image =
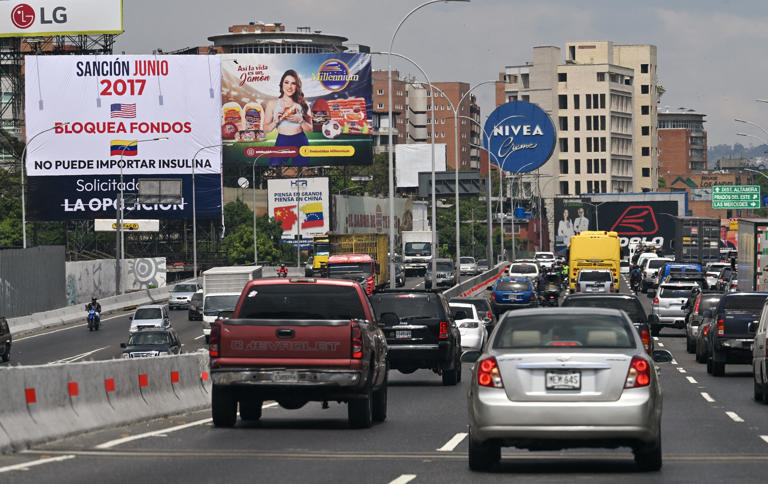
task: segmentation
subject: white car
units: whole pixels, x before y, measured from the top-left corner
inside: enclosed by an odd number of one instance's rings
[[[197,291],[201,289],[201,285],[196,282],[191,282],[187,283],[180,283],[175,285],[169,292],[169,299],[168,301],[169,309],[173,310],[174,308],[179,309],[186,309],[192,297]]]
[[[516,278],[523,277],[527,278],[533,281],[538,277],[540,271],[538,266],[536,263],[528,262],[513,262],[508,269],[508,276],[512,278]]]
[[[466,257],[460,257],[460,263],[459,265],[461,275],[476,275],[478,272],[478,267],[474,257],[464,256]]]
[[[718,262],[707,264],[705,270],[705,274],[707,285],[711,288],[715,288],[717,284],[719,275],[721,270],[725,267],[730,267],[730,263]]]
[[[575,288],[576,292],[589,293],[610,293],[615,292],[615,287],[611,271],[603,269],[583,269],[579,271]]]
[[[168,312],[168,307],[164,305],[145,305],[137,308],[133,316],[130,317],[131,323],[129,332],[134,333],[145,328],[166,328],[170,326],[170,320]]]
[[[642,265],[640,265],[642,273],[641,291],[645,292],[650,288],[656,288],[659,284],[658,271],[666,262],[674,262],[675,259],[654,257],[644,259]]]
[[[473,304],[465,303],[450,303],[449,305],[456,324],[459,329],[461,336],[461,344],[462,350],[480,350],[484,346],[486,335],[485,324],[479,316],[476,308]]]
[[[545,267],[552,268],[555,263],[555,256],[553,252],[537,252],[534,254],[534,258],[539,264],[541,268]]]

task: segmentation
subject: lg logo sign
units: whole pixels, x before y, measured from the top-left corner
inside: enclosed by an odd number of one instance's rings
[[[34,8],[27,4],[19,4],[11,10],[11,19],[14,25],[20,29],[26,29],[33,25],[37,16]],[[61,6],[53,8],[52,18],[47,18],[44,6],[40,8],[40,24],[51,24],[55,23],[60,24],[67,22],[66,8]]]

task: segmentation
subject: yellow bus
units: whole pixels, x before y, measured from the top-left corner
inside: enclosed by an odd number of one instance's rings
[[[617,232],[599,231],[583,231],[576,235],[571,237],[568,252],[569,278],[569,288],[574,292],[579,270],[584,269],[609,269],[612,274],[616,292],[619,292],[620,262],[620,244]]]

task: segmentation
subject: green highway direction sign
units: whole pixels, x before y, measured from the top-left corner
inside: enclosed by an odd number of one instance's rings
[[[760,208],[761,195],[760,186],[756,185],[716,186],[712,186],[712,209],[755,209]]]

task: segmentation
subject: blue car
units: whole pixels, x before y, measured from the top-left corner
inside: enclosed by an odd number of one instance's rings
[[[675,274],[702,274],[702,268],[699,264],[667,262],[662,268],[660,268],[658,273],[659,277],[658,280],[662,281],[666,280],[670,273]]]
[[[490,298],[492,308],[495,314],[499,315],[510,309],[536,307],[538,306],[538,298],[531,282],[528,278],[520,277],[502,277],[497,280],[493,286],[489,286],[488,290],[492,290]]]

